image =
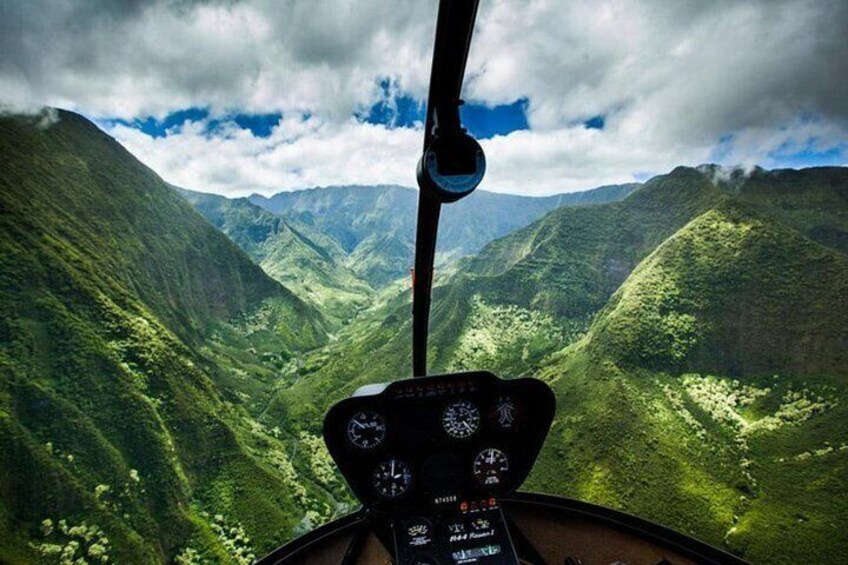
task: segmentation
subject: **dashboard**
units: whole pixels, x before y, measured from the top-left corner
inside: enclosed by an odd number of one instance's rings
[[[526,378],[503,380],[488,372],[471,372],[415,378],[364,387],[331,408],[324,421],[324,436],[329,452],[358,499],[383,525],[381,539],[396,554],[398,563],[430,564],[497,563],[516,563],[498,499],[518,489],[531,470],[553,419],[555,400],[549,387],[541,381]]]

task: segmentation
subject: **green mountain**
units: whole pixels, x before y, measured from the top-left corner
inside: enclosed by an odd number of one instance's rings
[[[607,304],[592,330],[604,337],[595,339],[606,356],[625,366],[640,366],[684,372],[716,372],[729,375],[769,375],[779,372],[801,375],[848,375],[848,273],[848,256],[819,245],[795,231],[730,203],[725,203],[698,217],[644,260]]]
[[[251,196],[250,201],[273,213],[298,220],[335,240],[348,256],[347,265],[374,288],[382,287],[396,279],[407,276],[413,263],[417,192],[411,189],[395,186],[339,186],[279,193],[269,198],[258,195]],[[444,265],[451,260],[477,252],[487,243],[529,223],[556,207],[565,205],[580,206],[607,202],[623,198],[638,186],[633,184],[602,187],[590,191],[539,198],[499,194],[477,191],[467,198],[444,209],[440,226],[438,263]]]
[[[324,450],[319,431],[325,408],[361,385],[410,375],[410,295],[401,282],[410,263],[416,193],[396,187],[339,187],[236,200],[175,190],[83,118],[63,111],[57,124],[46,126],[38,118],[3,117],[0,129],[0,562],[240,563],[349,510],[353,501]],[[839,562],[848,550],[848,389],[848,168],[824,168],[795,171],[733,170],[704,166],[678,169],[644,183],[542,200],[481,193],[445,210],[430,346],[431,372],[487,367],[505,376],[534,375],[550,383],[557,395],[557,417],[527,488],[613,506],[665,524],[760,563]]]
[[[0,561],[5,563],[60,562],[161,563],[179,557],[179,562],[249,562],[249,555],[265,551],[321,516],[330,516],[345,494],[329,478],[315,479],[323,454],[309,437],[292,436],[289,430],[264,428],[240,399],[247,382],[278,381],[274,367],[326,342],[323,316],[266,275],[224,236],[215,230],[163,181],[92,124],[76,114],[59,111],[57,124],[43,125],[37,117],[0,117],[0,472]],[[251,354],[263,346],[267,358]]]
[[[221,196],[177,189],[202,215],[240,247],[269,275],[293,291],[297,296],[313,305],[334,320],[347,321],[369,302],[374,290],[345,265],[350,262],[345,252],[335,240],[293,217],[284,218],[273,214],[243,198],[229,199]]]
[[[839,533],[848,526],[845,423],[848,321],[846,256],[829,240],[814,240],[824,223],[830,235],[841,229],[848,169],[757,172],[732,184],[714,177],[710,171],[680,168],[648,182],[623,201],[586,208],[559,208],[532,224],[486,246],[435,292],[430,349],[431,372],[487,367],[505,375],[533,374],[553,384],[559,405],[553,430],[527,488],[585,499],[643,515],[762,563],[833,562],[848,549]],[[328,405],[363,384],[408,376],[410,337],[408,292],[381,306],[327,348],[309,354],[304,378],[278,394],[270,405],[300,428],[314,431]],[[767,188],[769,179],[776,180],[773,194]]]
[[[848,231],[848,171],[838,168],[821,168],[798,171],[754,171],[747,176],[740,172],[720,175],[717,167],[706,166],[699,170],[681,167],[668,174],[653,178],[623,201],[586,208],[561,207],[530,225],[488,245],[478,255],[457,267],[460,274],[447,289],[448,297],[443,306],[434,307],[434,341],[439,362],[446,363],[462,343],[456,336],[457,319],[466,320],[471,314],[472,296],[493,307],[512,305],[551,317],[571,340],[585,330],[593,318],[639,263],[661,243],[697,216],[729,200],[737,202],[822,244],[838,250]],[[497,361],[512,372],[533,362],[533,357],[514,357],[511,366],[500,353]],[[437,321],[441,310],[455,322]]]
[[[835,534],[848,526],[848,464],[846,388],[848,328],[848,258],[738,204],[725,203],[699,216],[656,249],[628,278],[596,319],[585,338],[557,356],[538,374],[556,387],[560,415],[529,486],[543,490],[552,489],[632,511],[725,546],[756,563],[835,562],[846,552],[845,538]]]

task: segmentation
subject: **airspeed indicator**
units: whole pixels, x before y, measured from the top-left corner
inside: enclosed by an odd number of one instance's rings
[[[476,432],[480,423],[480,414],[478,409],[472,402],[465,400],[461,400],[449,405],[443,412],[442,423],[445,430],[450,436],[459,439],[467,438]]]

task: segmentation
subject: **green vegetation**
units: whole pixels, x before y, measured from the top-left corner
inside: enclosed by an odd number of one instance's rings
[[[306,225],[330,238],[348,255],[346,265],[373,288],[380,289],[399,278],[407,277],[413,262],[417,191],[397,186],[342,186],[279,193],[269,198],[256,195],[250,197],[251,202],[287,220],[295,220],[301,225]],[[444,268],[450,260],[475,253],[491,241],[528,224],[554,208],[565,205],[580,206],[621,200],[639,185],[627,184],[602,187],[581,193],[538,198],[499,194],[477,191],[469,197],[443,210],[440,224],[437,263]]]
[[[241,371],[247,380],[263,378],[249,362],[226,355],[230,343],[204,339],[261,319],[261,329],[243,333],[243,339],[259,341],[284,358],[321,345],[326,339],[322,316],[265,275],[239,249],[211,227],[155,175],[94,126],[76,115],[61,111],[59,123],[43,128],[32,118],[2,118],[0,126],[0,384],[0,562],[159,563],[180,555],[186,560],[230,562],[234,547],[218,529],[236,528],[243,555],[270,550],[282,535],[292,536],[309,512],[328,518],[342,499],[311,478],[311,457],[296,454],[299,438],[283,429],[265,430],[224,385],[230,371]],[[276,470],[281,453],[289,466],[287,475]],[[213,354],[230,360],[228,367],[212,363]]]
[[[327,454],[319,432],[326,407],[363,385],[410,375],[410,297],[408,283],[416,193],[396,187],[342,187],[232,200],[173,189],[83,118],[63,111],[57,124],[40,127],[38,118],[0,118],[0,561],[14,563],[242,563],[351,509],[355,504]],[[532,199],[482,193],[446,210],[430,342],[431,372],[487,367],[505,376],[532,375],[549,382],[557,395],[557,414],[547,444],[525,488],[575,497],[636,513],[737,553],[756,563],[837,562],[848,550],[848,389],[848,169],[740,172],[706,166],[678,169],[638,186],[608,187],[576,196]]]
[[[845,551],[845,541],[838,535],[848,520],[848,447],[840,452],[847,433],[844,347],[839,346],[848,338],[848,257],[821,246],[786,227],[747,212],[727,200],[689,223],[641,263],[598,315],[584,339],[559,354],[538,376],[553,383],[560,401],[557,421],[530,484],[533,489],[560,491],[635,512],[730,549],[755,562],[831,562]]]
[[[699,171],[682,168],[652,180],[622,202],[586,208],[560,208],[526,228],[492,243],[436,288],[430,347],[431,372],[476,366],[495,369],[505,376],[525,374],[545,379],[556,390],[558,409],[551,435],[526,488],[584,499],[641,515],[763,563],[833,562],[848,549],[839,533],[848,527],[848,467],[845,375],[848,370],[848,258],[836,248],[814,241],[797,219],[789,219],[762,194],[755,203],[744,183],[733,190]],[[315,431],[326,406],[363,384],[409,376],[409,293],[403,294],[371,311],[326,348],[308,355],[310,371],[276,396],[274,404],[298,426]],[[806,171],[793,202],[812,208],[824,192],[828,208],[848,190],[848,171],[827,169]],[[761,176],[789,174],[759,172],[751,182],[762,183]],[[826,210],[821,217],[838,217],[839,210]]]
[[[346,266],[350,261],[341,247],[336,241],[294,218],[281,218],[242,198],[232,200],[219,196],[177,189],[202,215],[240,247],[269,275],[294,292],[297,296],[313,305],[337,324],[347,322],[369,303],[374,292],[369,285]]]

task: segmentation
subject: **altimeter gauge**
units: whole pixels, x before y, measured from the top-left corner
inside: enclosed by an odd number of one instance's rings
[[[386,432],[386,425],[384,420],[380,414],[372,411],[360,411],[353,415],[347,425],[347,436],[351,444],[360,449],[369,450],[379,446],[385,438]]]
[[[459,439],[467,438],[476,432],[480,424],[480,414],[478,409],[472,402],[465,400],[461,400],[451,404],[444,410],[442,420],[443,426],[446,432],[452,437]]]
[[[493,448],[487,448],[480,452],[475,458],[473,464],[473,473],[475,478],[481,485],[492,486],[501,484],[505,475],[509,469],[509,462],[505,453],[499,449]]]
[[[408,491],[412,483],[412,474],[407,464],[395,458],[389,458],[378,465],[373,474],[373,485],[378,494],[386,498],[395,498],[403,494]]]

